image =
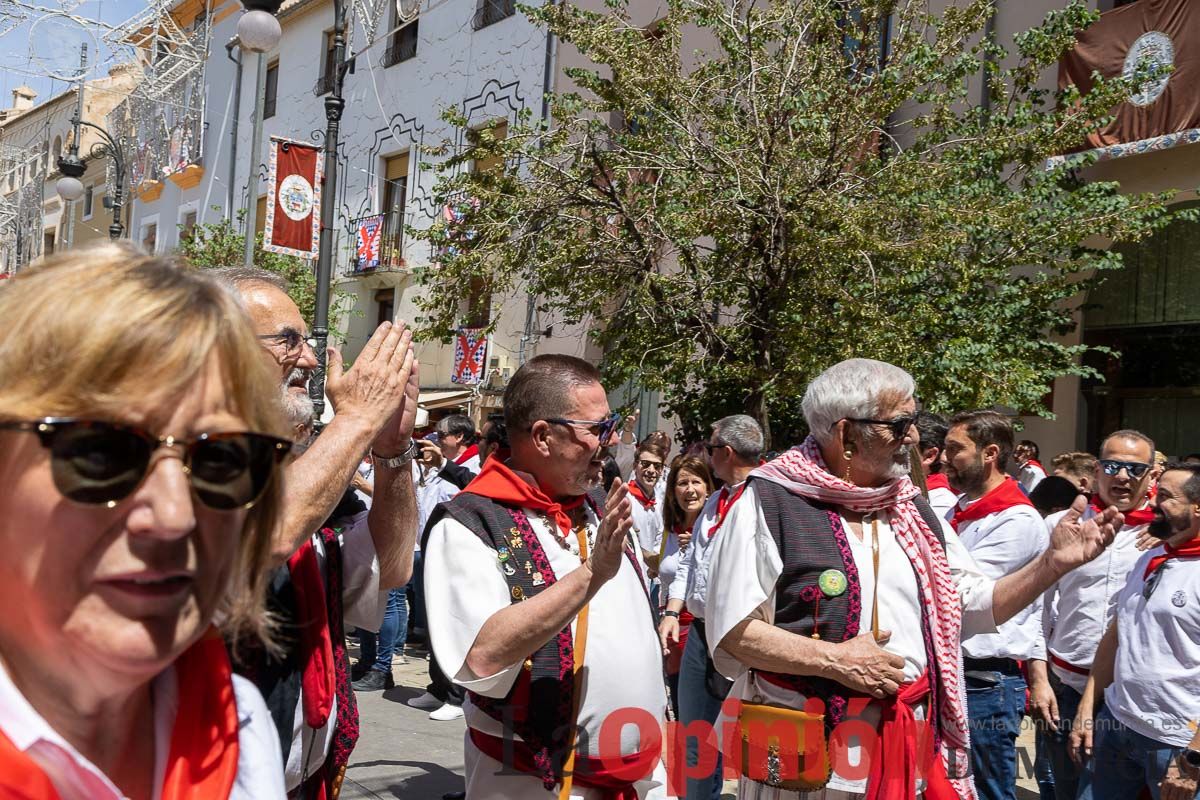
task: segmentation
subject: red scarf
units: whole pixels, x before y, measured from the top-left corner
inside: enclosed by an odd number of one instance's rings
[[[239,724],[229,661],[224,643],[215,630],[210,630],[204,637],[181,655],[175,662],[179,707],[173,724],[161,796],[162,800],[220,800],[228,797],[234,785],[238,769],[238,736]],[[0,733],[0,796],[20,800],[60,800],[50,778],[36,762]]]
[[[328,720],[335,698],[335,670],[326,596],[317,555],[310,537],[287,561],[295,593],[298,619],[304,623],[300,627],[300,647],[302,655],[302,702],[305,724],[314,729],[321,729]]]
[[[730,496],[728,485],[722,487],[717,497],[716,518],[716,522],[709,530],[707,534],[710,540],[718,532],[735,502],[740,498],[746,487],[744,480],[740,487]]]
[[[1046,474],[1046,471],[1041,463],[1035,459],[1030,459],[1022,465],[1022,468],[1032,466],[1037,467],[1044,474]]]
[[[465,449],[459,456],[454,459],[454,463],[458,465],[463,465],[465,462],[478,455],[479,451],[477,444],[472,444]]]
[[[1143,525],[1147,525],[1153,520],[1154,514],[1154,509],[1148,505],[1141,507],[1143,508],[1123,512],[1125,526],[1130,527]],[[1093,494],[1089,496],[1089,505],[1096,514],[1102,514],[1106,507],[1101,504],[1101,500],[1097,494]]]
[[[926,476],[926,486],[928,493],[936,489],[944,489],[950,491],[954,491],[949,487],[948,479],[944,473],[934,473]]]
[[[489,458],[478,475],[462,491],[479,495],[507,505],[522,508],[529,508],[546,513],[555,520],[562,536],[567,537],[573,528],[572,522],[567,512],[580,507],[585,499],[582,495],[565,503],[554,502],[538,488],[529,484],[496,458]]]
[[[928,800],[958,800],[958,794],[947,778],[943,761],[938,757],[933,747],[932,728],[928,723],[918,724],[911,708],[930,693],[929,674],[927,670],[915,682],[901,686],[897,695],[882,700],[878,745],[871,759],[866,800],[915,800],[915,788],[917,777],[924,777],[927,783],[924,797]]]
[[[638,482],[635,480],[627,483],[630,495],[636,499],[645,509],[653,511],[656,506],[656,499],[652,496],[648,497],[644,492]]]
[[[967,523],[1010,508],[1023,505],[1033,507],[1032,503],[1014,479],[1007,477],[1001,483],[978,500],[971,503],[965,508],[957,508],[950,523],[956,531],[961,531],[962,526]]]
[[[1166,544],[1163,554],[1151,558],[1145,570],[1143,580],[1147,579],[1166,562],[1173,558],[1195,558],[1200,557],[1200,538],[1195,538],[1177,548]]]

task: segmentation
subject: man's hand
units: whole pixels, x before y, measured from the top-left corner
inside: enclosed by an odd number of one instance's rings
[[[342,355],[337,348],[329,348],[327,356],[326,390],[335,413],[346,418],[355,418],[377,433],[401,406],[410,374],[407,370],[411,365],[411,332],[404,323],[383,322],[377,329],[349,371],[344,371]]]
[[[1087,498],[1080,494],[1052,531],[1047,553],[1056,574],[1063,575],[1097,557],[1113,540],[1124,521],[1123,515],[1111,506],[1085,522],[1080,520],[1087,507]]]
[[[393,457],[402,453],[409,447],[415,422],[419,396],[419,364],[415,359],[415,352],[410,348],[402,369],[407,371],[404,394],[399,407],[377,436],[373,444],[373,449],[382,455]]]
[[[1181,766],[1178,758],[1172,758],[1169,763],[1160,786],[1161,792],[1161,800],[1194,800],[1198,789],[1197,775],[1195,771],[1186,771]]]
[[[659,633],[663,654],[664,656],[669,655],[670,649],[670,642],[679,643],[680,626],[678,618],[674,616],[663,616],[659,626]]]
[[[602,584],[614,577],[620,568],[626,538],[633,527],[632,508],[626,485],[618,478],[609,491],[602,518],[591,553],[587,562],[595,579]]]
[[[688,530],[678,535],[678,543],[681,550],[685,548],[690,544],[693,534],[691,529]]]
[[[1148,527],[1138,534],[1135,541],[1135,545],[1138,551],[1146,551],[1152,549],[1163,542],[1162,540],[1149,533]]]
[[[1056,730],[1059,722],[1059,712],[1056,696],[1048,680],[1034,680],[1030,686],[1030,703],[1033,719],[1042,721],[1052,730]]]
[[[1068,742],[1068,752],[1072,761],[1079,766],[1083,766],[1092,755],[1093,749],[1093,716],[1091,710],[1081,706],[1074,721]]]
[[[445,460],[440,448],[437,444],[425,439],[421,439],[418,443],[421,449],[421,460],[435,469],[440,469]]]
[[[895,695],[904,679],[903,671],[904,661],[903,657],[883,650],[881,646],[890,640],[891,631],[881,631],[879,642],[875,641],[871,632],[867,631],[850,640],[834,646],[834,662],[830,669],[830,677],[851,689],[879,698]]]

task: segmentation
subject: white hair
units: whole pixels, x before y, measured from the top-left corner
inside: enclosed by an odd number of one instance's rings
[[[827,444],[832,437],[832,429],[840,420],[848,418],[876,418],[880,412],[880,398],[886,396],[896,399],[912,397],[915,392],[915,382],[911,375],[902,369],[888,363],[869,359],[856,358],[843,361],[827,369],[810,382],[802,401],[802,411],[811,432],[820,444]]]

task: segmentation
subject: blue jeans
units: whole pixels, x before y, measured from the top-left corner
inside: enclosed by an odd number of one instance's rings
[[[988,671],[989,682],[967,676],[967,703],[972,749],[972,766],[976,788],[981,800],[1016,800],[1017,758],[1016,743],[1025,709],[1026,682],[1022,676]]]
[[[1059,724],[1057,730],[1039,729],[1037,734],[1039,746],[1049,759],[1053,773],[1054,793],[1055,800],[1093,800],[1090,785],[1090,773],[1081,770],[1070,758],[1069,747],[1069,737],[1081,698],[1080,693],[1064,683],[1051,671],[1050,682],[1056,697],[1059,715]]]
[[[715,724],[724,698],[717,699],[708,691],[706,677],[710,658],[706,641],[703,620],[695,619],[691,625],[681,661],[679,677],[679,722],[684,726],[701,720],[707,723],[710,730],[715,730]],[[703,746],[716,748],[716,764],[712,774],[701,780],[688,776],[686,783],[686,800],[719,800],[723,783],[720,742],[715,735],[714,740]],[[693,768],[697,765],[700,743],[695,737],[688,737],[686,741],[686,764]]]
[[[417,549],[414,553],[414,561],[412,577],[407,587],[410,595],[410,607],[412,628],[427,629],[425,607],[423,593],[424,582],[423,569],[423,552]]]
[[[367,631],[360,631],[361,663],[371,663],[370,669],[391,673],[393,654],[398,650],[402,651],[407,637],[408,604],[404,588],[389,590],[386,610],[378,637]]]
[[[1143,788],[1148,788],[1154,800],[1160,800],[1160,783],[1171,761],[1183,748],[1170,746],[1138,734],[1117,721],[1108,709],[1102,709],[1096,717],[1093,738],[1093,754],[1088,767],[1092,772],[1091,789],[1094,800],[1129,800],[1137,797]]]

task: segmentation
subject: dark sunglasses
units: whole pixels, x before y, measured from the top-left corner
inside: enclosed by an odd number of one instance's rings
[[[163,446],[182,448],[184,468],[193,491],[200,502],[211,509],[230,510],[250,507],[261,497],[278,465],[291,449],[291,442],[264,434],[244,432],[202,434],[188,441],[156,436],[137,427],[115,423],[64,418],[46,418],[34,421],[0,421],[0,429],[34,433],[50,452],[52,477],[56,488],[65,497],[80,504],[113,506],[133,493],[146,478],[154,451]]]
[[[898,441],[903,439],[911,427],[916,424],[919,414],[915,413],[910,415],[899,417],[889,420],[883,420],[864,418],[845,418],[846,421],[865,424],[877,425],[886,427],[891,434],[892,438]],[[831,427],[836,427],[836,421]]]
[[[615,413],[602,420],[584,420],[560,418],[547,418],[542,421],[554,424],[585,428],[598,438],[600,446],[606,446],[611,443],[613,435],[623,418],[619,413]]]
[[[281,344],[285,346],[287,355],[295,354],[301,351],[303,345],[307,344],[314,352],[318,342],[315,337],[305,337],[294,329],[290,329],[275,334],[257,335],[258,340],[269,341],[275,344]]]
[[[649,461],[650,460],[639,459],[636,464],[638,468],[645,469],[656,468],[661,470],[664,466],[663,462]]]
[[[1116,476],[1124,468],[1131,478],[1135,480],[1139,479],[1151,468],[1150,464],[1138,462],[1131,462],[1108,459],[1101,459],[1099,463],[1105,475],[1110,476]]]

